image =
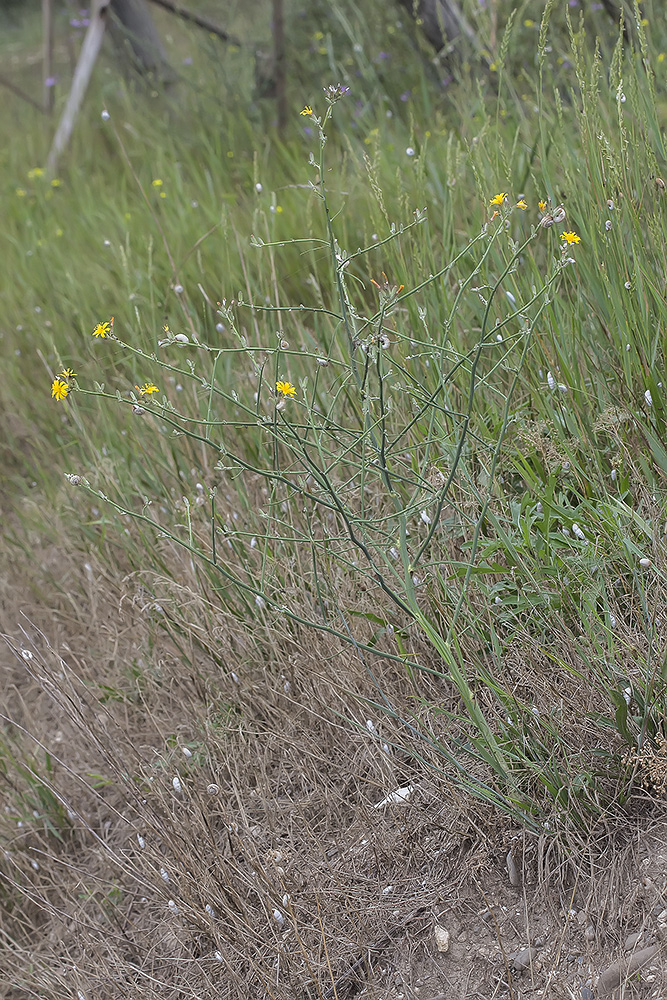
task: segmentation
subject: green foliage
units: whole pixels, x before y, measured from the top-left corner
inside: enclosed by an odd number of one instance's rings
[[[406,719],[416,756],[424,743],[436,748],[450,779],[535,826],[565,814],[581,826],[626,799],[631,784],[622,754],[664,730],[664,506],[667,331],[662,69],[642,24],[632,24],[629,44],[591,46],[584,30],[549,4],[542,20],[509,23],[487,76],[473,90],[465,74],[437,92],[427,71],[414,70],[419,99],[401,100],[370,53],[369,28],[339,3],[317,50],[333,73],[301,93],[293,106],[293,134],[279,144],[259,108],[200,114],[193,142],[193,106],[147,111],[106,86],[107,123],[89,108],[68,169],[55,187],[22,163],[33,139],[5,154],[16,181],[6,199],[12,287],[6,313],[3,407],[10,416],[8,446],[16,476],[35,478],[49,498],[59,496],[55,471],[70,475],[72,523],[82,522],[78,541],[145,574],[175,575],[178,551],[186,552],[202,595],[247,624],[305,623],[381,662],[399,662],[419,686],[420,675],[442,679],[459,697],[460,710],[447,712],[447,740]],[[50,400],[47,386],[64,366],[79,372],[62,402]],[[535,32],[534,67],[516,68],[522,31]],[[114,315],[112,336],[93,340],[92,329]],[[321,95],[322,84],[340,80],[353,92]],[[24,455],[19,442],[36,425],[40,440]]]

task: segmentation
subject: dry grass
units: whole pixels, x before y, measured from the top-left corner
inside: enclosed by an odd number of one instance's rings
[[[450,683],[427,675],[412,681],[392,660],[363,661],[350,647],[333,648],[330,637],[280,622],[257,624],[255,631],[206,603],[184,563],[162,581],[112,575],[90,560],[82,571],[76,555],[54,547],[21,583],[39,592],[50,569],[57,567],[67,593],[47,611],[37,600],[16,602],[14,572],[6,562],[3,595],[5,710],[7,803],[3,815],[2,913],[4,997],[184,997],[251,997],[291,998],[405,995],[420,981],[441,996],[488,996],[487,989],[508,992],[505,958],[511,949],[513,907],[523,895],[522,937],[543,937],[560,925],[558,941],[535,981],[571,982],[566,944],[583,929],[568,914],[570,910],[595,913],[601,924],[600,946],[608,951],[621,932],[655,904],[655,892],[646,886],[628,902],[640,816],[599,824],[591,834],[564,841],[525,834],[498,814],[461,791],[426,732],[444,739],[457,698]],[[557,692],[565,701],[576,696],[571,673],[549,674],[549,658],[517,640],[506,667],[518,696],[545,709]],[[434,950],[431,934],[438,919],[474,938],[497,940],[454,965]],[[410,784],[416,789],[408,807],[373,808],[392,789]],[[510,886],[504,858],[511,847],[523,874],[523,889]],[[378,680],[395,713],[378,712]],[[572,668],[581,665],[571,644],[560,656]],[[495,916],[485,923],[478,913],[487,907]],[[514,991],[522,979],[509,968]],[[164,604],[156,618],[155,593]]]

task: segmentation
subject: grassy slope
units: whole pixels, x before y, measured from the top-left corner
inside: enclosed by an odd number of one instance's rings
[[[71,645],[85,710],[60,705],[82,745],[68,750],[71,771],[84,774],[99,753],[99,774],[88,775],[85,808],[115,811],[174,846],[178,828],[168,791],[176,744],[187,741],[214,776],[243,754],[227,735],[241,718],[251,733],[293,717],[281,698],[298,689],[300,710],[363,719],[351,695],[362,694],[392,737],[393,764],[372,753],[364,762],[372,788],[426,772],[551,828],[582,827],[627,803],[631,785],[623,754],[663,731],[664,597],[665,358],[663,149],[659,126],[665,91],[659,37],[650,38],[655,101],[638,54],[606,51],[596,70],[585,42],[558,17],[539,43],[539,24],[519,23],[506,45],[499,40],[490,82],[453,84],[440,94],[408,64],[409,46],[388,32],[398,70],[386,74],[377,41],[339,18],[333,40],[307,35],[298,49],[323,67],[294,95],[294,136],[282,146],[271,136],[270,107],[246,106],[250,70],[242,54],[200,56],[171,99],[136,99],[120,90],[115,74],[99,72],[57,187],[27,172],[45,157],[44,122],[26,106],[6,102],[3,131],[20,138],[3,146],[8,285],[2,316],[4,371],[0,393],[6,417],[6,545],[14,563],[24,565],[37,602],[58,612],[46,632]],[[8,727],[5,767],[16,790],[7,820],[29,824],[19,882],[28,877],[28,849],[57,835],[85,847],[87,819],[66,773],[57,775]],[[321,201],[306,185],[317,176],[305,160],[319,143],[298,111],[307,100],[322,115],[320,86],[347,73],[354,93],[336,107],[326,149],[326,181],[338,245],[349,253],[381,243],[347,265],[347,291],[370,359],[369,402],[354,386],[332,265]],[[201,441],[161,434],[159,418],[132,414],[127,393],[149,378],[156,381],[187,427],[194,418],[231,460]],[[366,414],[395,441],[390,462],[402,508],[396,512],[374,458]],[[35,690],[58,686],[51,653],[28,626]],[[439,482],[457,460],[456,475],[441,510],[442,526],[416,571],[410,564],[439,508]],[[218,547],[243,590],[228,586],[211,559],[211,506],[196,502],[215,486]],[[11,711],[48,744],[56,722],[45,698],[31,719],[17,699]],[[159,794],[146,810],[131,788],[151,775],[144,746],[160,753]],[[57,404],[49,398],[50,379],[64,365],[74,367],[82,393]],[[531,234],[540,197],[566,203],[567,223]],[[277,376],[298,386],[298,400],[276,415],[270,395]],[[211,348],[155,347],[165,324]],[[388,595],[348,537],[351,522],[391,587]],[[117,743],[94,730],[96,704],[118,724]],[[565,228],[582,236],[563,272],[558,235]],[[92,340],[91,328],[112,315],[119,342]],[[259,305],[316,307],[289,313],[230,306],[240,296]],[[416,208],[428,208],[427,220],[393,240],[391,227],[412,224]],[[317,442],[316,466],[310,466],[294,429]],[[501,215],[490,222],[489,199],[501,190],[510,193]],[[123,874],[159,889],[151,864]],[[85,477],[94,495],[62,483],[62,471]],[[299,491],[310,471],[315,499],[307,511]],[[379,296],[382,271],[405,290]],[[204,828],[192,801],[191,849]],[[121,520],[94,492],[101,492],[128,512]],[[259,676],[270,689],[266,704],[252,692]],[[155,515],[163,535],[131,517]],[[57,802],[60,781],[78,820]],[[534,67],[515,66],[524,51],[535,52]],[[470,366],[483,338],[472,397]],[[335,517],[326,505],[336,495],[346,510]],[[359,660],[344,636],[370,648]],[[336,656],[335,684],[321,664]],[[181,59],[193,38],[186,33],[177,40]],[[263,958],[246,958],[261,981]],[[653,766],[649,741],[640,766]],[[380,321],[390,340],[382,355]],[[272,247],[251,247],[250,233]],[[192,559],[182,541],[205,557]]]

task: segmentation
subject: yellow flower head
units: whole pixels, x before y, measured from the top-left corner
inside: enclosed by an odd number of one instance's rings
[[[61,187],[62,183],[61,179],[57,178],[53,178],[51,181],[51,186],[54,188]]]
[[[300,112],[301,117],[302,116],[311,116],[313,113],[313,108],[308,105],[306,105]]]
[[[572,231],[566,231],[561,234],[561,240],[568,245],[581,243],[581,239],[579,235]]]
[[[522,210],[526,210],[528,207],[527,203],[523,199],[516,203],[518,204],[515,206]]]
[[[294,397],[296,394],[296,387],[289,382],[285,381],[276,381],[276,391],[284,397]]]
[[[68,380],[76,378],[77,374],[73,370],[69,368],[64,368],[57,374],[57,378],[62,379]]]
[[[162,187],[163,183],[162,179],[158,178],[154,178],[152,182],[152,186],[155,188],[159,188]]]
[[[544,200],[540,200],[538,206],[540,212],[544,212],[546,208],[546,203]]]
[[[490,201],[490,206],[496,206],[494,205],[501,206],[507,198],[507,193],[502,192],[494,196]]]
[[[59,400],[66,398],[69,393],[69,385],[64,381],[59,378],[55,378],[52,383],[51,394],[54,399]]]
[[[28,171],[27,175],[28,179],[32,180],[40,178],[44,175],[44,169],[37,167]]]
[[[113,318],[110,322],[98,323],[92,332],[93,337],[100,338],[104,338],[110,334],[113,322]]]
[[[158,387],[154,384],[150,382],[146,382],[141,386],[135,385],[135,387],[142,396],[147,394],[150,395],[159,391]]]
[[[15,189],[15,192],[16,196],[21,198],[26,196],[26,191],[20,187]]]

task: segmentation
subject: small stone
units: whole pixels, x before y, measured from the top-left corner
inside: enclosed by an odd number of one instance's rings
[[[450,932],[444,927],[442,925],[436,924],[434,930],[437,949],[441,953],[446,953],[449,951],[450,943]]]
[[[642,932],[638,931],[628,935],[625,941],[624,948],[626,952],[633,951],[642,936]]]
[[[507,855],[506,862],[510,884],[517,887],[521,885],[521,876],[517,865],[514,859],[511,849]]]
[[[585,940],[590,943],[594,941],[596,937],[596,931],[595,926],[591,924],[586,927],[584,934]]]
[[[538,953],[538,949],[534,947],[528,947],[517,953],[512,958],[513,969],[517,972],[521,972],[526,970],[532,965],[536,958]]]
[[[630,978],[658,954],[659,948],[656,944],[636,952],[629,958],[616,961],[609,966],[602,972],[598,981],[598,993],[599,997],[611,996],[614,992],[625,980]]]

